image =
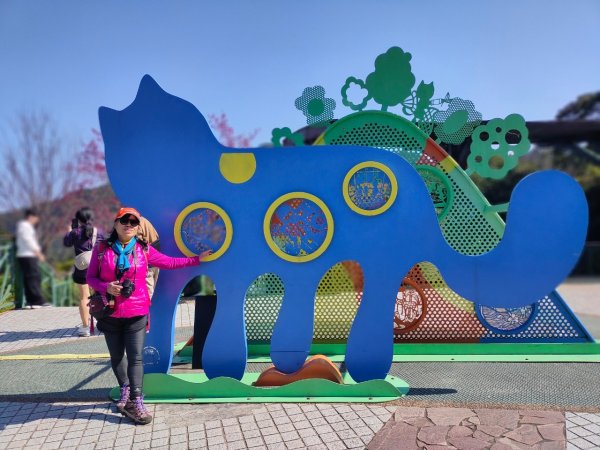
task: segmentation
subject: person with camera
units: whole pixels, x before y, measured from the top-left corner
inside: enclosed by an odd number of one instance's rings
[[[114,228],[106,241],[99,241],[93,251],[87,275],[87,282],[97,292],[106,296],[105,303],[110,315],[97,320],[98,329],[103,332],[110,355],[112,368],[121,388],[117,409],[140,425],[152,422],[152,417],[144,405],[142,392],[143,370],[142,353],[149,320],[150,299],[146,283],[146,277],[149,265],[163,269],[173,269],[199,265],[202,260],[212,252],[208,251],[193,257],[170,257],[163,254],[136,237],[141,218],[140,212],[133,208],[128,207],[120,209],[115,218]]]
[[[86,277],[92,251],[96,241],[104,239],[103,233],[93,226],[94,216],[92,210],[88,207],[83,207],[77,211],[72,221],[68,231],[63,240],[63,244],[68,247],[74,247],[75,257],[72,279],[77,286],[79,291],[79,310],[82,324],[78,329],[78,335],[81,337],[90,337],[90,317],[89,310],[87,305],[90,292]]]

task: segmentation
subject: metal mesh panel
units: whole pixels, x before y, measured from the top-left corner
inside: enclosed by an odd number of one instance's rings
[[[397,153],[414,165],[433,167],[435,175],[444,177],[445,194],[441,196],[431,192],[442,231],[447,241],[455,250],[468,255],[482,254],[494,248],[501,239],[505,225],[498,215],[484,213],[486,200],[468,177],[457,167],[439,147],[428,145],[424,147],[412,130],[402,129],[415,126],[398,117],[396,121],[390,114],[367,112],[346,117],[328,129],[322,142],[335,145],[362,145],[383,148]],[[459,296],[448,287],[435,267],[428,263],[421,263],[412,268],[399,291],[396,300],[396,318],[389,320],[397,342],[474,342],[498,340],[533,341],[552,339],[564,341],[588,339],[585,332],[562,304],[562,300],[555,292],[536,303],[537,313],[530,322],[512,332],[499,333],[479,320],[473,303]],[[314,340],[332,342],[346,340],[362,294],[364,283],[362,271],[356,262],[349,261],[333,266],[322,278],[316,293]],[[247,293],[246,316],[249,340],[269,340],[275,322],[283,294],[283,286],[276,276],[268,274],[257,279]],[[452,201],[445,196],[452,191]],[[426,170],[420,170],[422,174],[432,175]],[[254,324],[255,317],[259,324]]]
[[[313,340],[323,342],[342,341],[346,340],[360,300],[360,293],[363,288],[357,289],[356,285],[362,278],[362,270],[357,263],[351,261],[334,265],[323,277],[318,285],[315,306],[315,319]]]
[[[375,121],[368,123],[362,127],[358,128],[348,128],[346,133],[338,135],[328,142],[332,145],[359,145],[370,146],[385,149],[391,151],[400,155],[413,164],[417,162],[421,156],[423,149],[423,145],[415,136],[410,136],[403,130],[395,128],[388,124],[381,124]]]
[[[274,326],[277,318],[284,294],[284,288],[283,283],[277,275],[271,273],[267,273],[260,276],[251,284],[246,293],[245,300],[245,317],[247,341],[260,342],[270,341]]]

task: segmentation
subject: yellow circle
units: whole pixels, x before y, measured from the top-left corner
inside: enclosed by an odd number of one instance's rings
[[[281,258],[287,261],[300,263],[310,261],[317,258],[327,249],[331,242],[333,236],[334,228],[333,216],[323,201],[311,194],[304,192],[292,192],[281,196],[271,204],[266,213],[263,224],[263,230],[266,242],[273,252]],[[313,202],[321,209],[327,220],[327,232],[324,240],[320,247],[312,253],[298,256],[289,255],[281,250],[274,241],[271,235],[270,228],[271,219],[276,209],[285,202],[292,199],[305,199]]]
[[[397,197],[398,187],[397,181],[395,176],[390,168],[381,163],[373,161],[367,161],[356,165],[351,169],[348,172],[344,179],[342,188],[344,198],[348,206],[354,211],[362,215],[371,216],[381,214],[391,207]],[[364,168],[375,168],[384,172],[389,178],[391,185],[391,192],[390,197],[386,203],[377,209],[371,210],[362,209],[352,202],[348,192],[349,183],[354,174]]]
[[[231,244],[233,231],[231,220],[225,211],[220,207],[213,203],[207,202],[196,202],[183,209],[178,215],[174,225],[174,235],[176,243],[181,252],[188,256],[197,256],[197,254],[189,250],[185,244],[181,236],[181,227],[185,218],[193,211],[199,209],[210,209],[217,213],[224,221],[226,234],[224,242],[219,249],[203,260],[204,261],[212,261],[222,256]]]

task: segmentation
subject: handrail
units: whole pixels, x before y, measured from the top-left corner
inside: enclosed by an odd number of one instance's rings
[[[0,312],[24,306],[23,305],[24,299],[20,299],[16,298],[19,292],[22,297],[22,286],[21,275],[16,263],[14,243],[4,240],[0,240]],[[49,299],[54,306],[71,306],[72,302],[72,288],[73,284],[69,276],[59,277],[51,265],[45,262],[40,262],[39,266],[42,277],[42,288],[46,293]]]

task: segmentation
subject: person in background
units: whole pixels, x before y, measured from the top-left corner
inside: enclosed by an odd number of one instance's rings
[[[123,414],[140,424],[147,424],[152,421],[152,417],[144,405],[142,392],[143,370],[142,354],[148,323],[150,300],[146,279],[149,265],[164,269],[173,269],[199,265],[201,261],[209,255],[211,251],[206,251],[198,256],[178,258],[166,256],[136,237],[139,231],[141,216],[139,212],[133,208],[121,208],[115,217],[114,228],[106,241],[101,241],[94,247],[87,275],[87,282],[95,291],[106,294],[110,302],[114,302],[114,312],[108,317],[98,320],[98,329],[103,332],[110,355],[112,368],[120,386],[120,397],[116,408]]]
[[[23,276],[26,302],[25,309],[34,309],[52,306],[44,297],[41,290],[41,275],[39,265],[40,261],[45,261],[45,257],[39,244],[36,232],[35,227],[39,222],[39,217],[37,213],[34,209],[27,209],[24,215],[24,219],[18,222],[16,228],[16,257]]]
[[[63,240],[64,245],[68,247],[74,247],[75,256],[93,249],[96,241],[104,239],[103,233],[93,226],[94,217],[92,210],[88,207],[83,207],[77,211]],[[89,310],[87,305],[90,294],[90,290],[86,280],[87,273],[87,269],[80,269],[74,267],[72,278],[79,291],[79,310],[82,323],[78,330],[79,337],[86,337],[90,336],[90,319]]]
[[[160,242],[158,233],[152,224],[148,220],[141,216],[137,238],[145,242],[153,247],[157,250],[160,250]],[[159,273],[159,268],[155,267],[149,267],[146,279],[146,282],[150,298],[152,299]]]

